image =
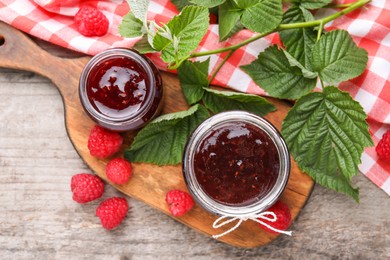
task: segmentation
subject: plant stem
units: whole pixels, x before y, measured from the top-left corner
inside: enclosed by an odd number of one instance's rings
[[[293,29],[310,27],[314,27],[322,24],[323,25],[338,18],[339,17],[349,13],[361,7],[372,0],[359,0],[351,4],[348,4],[348,6],[340,11],[328,16],[318,20],[305,22],[286,24],[281,24],[273,31],[265,33],[258,34],[241,42],[240,43],[223,48],[208,51],[192,53],[189,58],[212,55],[212,54],[216,54],[237,49],[248,44],[275,32],[289,29]]]
[[[317,37],[316,41],[318,42],[322,34],[323,29],[324,25],[325,24],[321,23],[318,30]]]
[[[226,56],[221,62],[218,66],[214,71],[210,77],[208,81],[210,85],[212,81],[223,66],[230,57],[231,57],[235,50],[230,50],[230,51]]]

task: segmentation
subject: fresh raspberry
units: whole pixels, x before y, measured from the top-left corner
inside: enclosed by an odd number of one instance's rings
[[[383,136],[381,140],[378,143],[376,147],[376,151],[379,158],[383,160],[390,160],[390,130],[388,130]]]
[[[132,174],[132,167],[131,163],[126,160],[122,158],[115,158],[108,162],[106,166],[106,175],[108,179],[112,182],[116,184],[124,184],[129,181],[130,178]]]
[[[215,14],[211,13],[209,15],[209,23],[212,24],[217,24],[218,22],[218,18]]]
[[[179,190],[170,190],[166,195],[166,201],[170,206],[169,205],[169,210],[173,216],[181,216],[183,215],[190,210],[191,210],[194,205],[194,202],[191,196],[187,193],[183,191]]]
[[[126,198],[114,197],[106,200],[102,202],[101,203],[96,210],[96,214],[100,219],[102,225],[105,229],[110,230],[118,226],[126,216],[128,209],[128,204]]]
[[[79,32],[85,36],[102,36],[106,34],[109,26],[109,22],[105,15],[100,11],[96,8],[87,6],[82,6],[75,16],[74,19]]]
[[[102,180],[96,176],[92,174],[85,173],[81,173],[73,176],[71,180],[71,190],[73,193],[73,200],[79,203],[86,203],[94,200],[102,196],[104,189],[104,184]]]
[[[291,216],[290,211],[287,205],[281,201],[277,201],[276,203],[267,210],[268,211],[274,212],[276,214],[277,220],[273,222],[267,220],[261,219],[260,220],[273,227],[280,230],[285,230],[290,226],[291,222]],[[278,234],[278,233],[274,231],[263,225],[259,224],[261,228],[273,234]]]
[[[91,130],[88,141],[88,148],[92,156],[103,159],[109,157],[118,152],[122,144],[123,140],[122,136],[118,133],[103,128],[97,125]]]

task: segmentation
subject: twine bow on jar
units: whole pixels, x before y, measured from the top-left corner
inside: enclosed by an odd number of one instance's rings
[[[292,235],[292,231],[288,231],[280,230],[271,226],[263,221],[262,220],[270,221],[271,222],[275,222],[277,221],[277,217],[275,213],[270,211],[266,211],[252,216],[244,217],[222,216],[215,220],[212,226],[213,226],[214,229],[217,229],[235,221],[238,220],[236,224],[234,226],[222,233],[217,235],[213,235],[213,238],[217,239],[233,231],[239,227],[244,221],[251,220],[256,222],[278,233],[279,233],[291,236]]]

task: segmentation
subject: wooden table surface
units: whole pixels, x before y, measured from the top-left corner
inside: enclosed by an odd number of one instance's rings
[[[33,73],[0,68],[0,255],[0,259],[261,259],[390,259],[390,197],[361,174],[353,180],[360,189],[361,195],[361,203],[357,204],[351,199],[316,185],[308,202],[291,228],[294,232],[292,237],[282,235],[267,246],[251,249],[236,248],[217,241],[196,232],[154,209],[132,198],[128,198],[130,209],[126,218],[118,229],[106,231],[101,226],[95,212],[98,202],[81,205],[72,201],[70,187],[71,176],[77,173],[90,171],[77,154],[68,138],[64,125],[64,111],[61,97],[53,84],[47,79]],[[42,47],[59,56],[71,57],[78,55],[37,40]],[[107,184],[103,198],[122,195]]]

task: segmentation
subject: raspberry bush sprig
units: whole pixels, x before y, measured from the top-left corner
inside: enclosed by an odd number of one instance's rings
[[[119,28],[122,37],[132,37],[141,36],[142,40],[135,47],[140,53],[160,52],[169,69],[177,69],[183,93],[189,105],[193,105],[189,110],[162,116],[141,130],[125,153],[126,160],[155,163],[160,165],[177,163],[181,161],[184,145],[191,131],[203,118],[219,112],[233,109],[250,111],[261,116],[276,109],[273,105],[265,99],[257,96],[227,91],[219,91],[209,88],[211,82],[235,51],[272,33],[279,33],[283,46],[271,46],[260,53],[257,59],[240,68],[245,72],[272,97],[293,100],[294,106],[283,121],[282,133],[293,156],[300,168],[313,178],[319,184],[350,196],[359,202],[359,190],[351,185],[351,178],[357,174],[364,148],[374,145],[368,130],[367,116],[359,103],[352,99],[349,93],[342,92],[337,87],[338,83],[357,77],[364,71],[368,58],[367,52],[357,46],[347,31],[342,30],[324,31],[324,25],[367,4],[371,0],[361,0],[340,6],[334,5],[329,6],[330,0],[312,1],[308,0],[290,1],[286,4],[288,8],[284,12],[281,0],[247,1],[221,0],[203,0],[173,1],[181,12],[167,23],[162,25],[146,19],[149,0],[128,0],[131,12],[125,16]],[[209,11],[218,9],[218,17],[220,41],[224,41],[245,28],[254,32],[254,36],[223,48],[197,52],[195,50],[201,42],[208,28],[210,20]],[[225,53],[224,58],[209,77],[209,60],[194,63],[193,58],[215,55]],[[324,7],[336,7],[342,9],[317,20],[310,11]],[[323,92],[312,92],[318,81],[322,86]]]

